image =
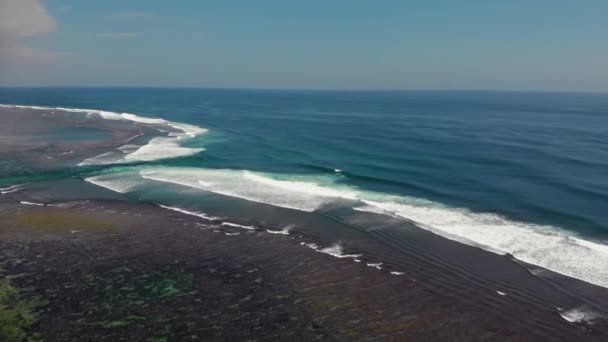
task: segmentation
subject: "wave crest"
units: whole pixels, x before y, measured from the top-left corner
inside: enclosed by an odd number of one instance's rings
[[[140,171],[141,176],[146,179],[177,184],[229,196],[271,205],[312,212],[329,203],[340,201],[358,210],[404,218],[415,223],[420,227],[447,238],[484,249],[499,254],[510,254],[519,260],[598,285],[608,288],[608,246],[599,242],[582,239],[561,228],[511,220],[496,214],[472,212],[466,209],[450,207],[423,199],[398,196],[363,190],[356,187],[339,184],[332,174],[319,177],[291,175],[291,180],[285,180],[285,175],[262,174],[241,170],[214,170],[198,168],[159,168]]]
[[[166,137],[157,137],[150,140],[146,145],[140,146],[135,150],[125,155],[125,146],[118,147],[118,151],[104,153],[100,155],[86,159],[79,163],[78,166],[133,163],[188,156],[196,154],[205,150],[202,148],[193,148],[181,146],[178,141],[185,139],[189,139],[208,132],[207,129],[193,125],[182,123],[169,121],[161,118],[153,118],[145,117],[130,113],[122,113],[100,110],[76,108],[11,105],[2,104],[0,107],[11,108],[18,108],[40,110],[55,110],[73,113],[81,113],[90,118],[100,118],[106,120],[114,120],[127,121],[152,126],[160,131],[169,132]]]

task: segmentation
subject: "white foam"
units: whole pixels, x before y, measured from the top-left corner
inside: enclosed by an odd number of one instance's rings
[[[143,178],[191,187],[228,196],[235,197],[255,202],[268,204],[281,207],[311,212],[325,204],[338,199],[356,200],[355,193],[323,187],[310,182],[278,180],[248,171],[241,170],[219,169],[185,168],[144,169],[140,174]]]
[[[281,207],[305,211],[312,211],[332,199],[314,193],[315,188],[308,188],[306,184],[298,182],[291,182],[277,181],[258,176],[246,171],[222,169],[217,170],[197,168],[164,168],[143,170],[140,173],[143,178],[158,181],[176,184],[203,190],[227,196],[239,198],[255,202],[269,204]],[[296,189],[304,189],[300,192]]]
[[[337,243],[325,248],[320,248],[317,244],[311,243],[304,243],[304,242],[300,244],[311,248],[317,252],[322,253],[338,258],[351,258],[355,259],[361,257],[363,254],[343,254],[343,247]]]
[[[130,144],[122,145],[116,149],[120,151],[111,151],[86,159],[78,164],[79,166],[94,165],[121,164],[150,161],[172,158],[183,157],[195,154],[205,150],[202,148],[194,148],[184,147],[178,144],[176,138],[162,137],[155,137],[142,146]]]
[[[377,207],[369,205],[364,205],[366,206],[353,207],[354,210],[364,212],[368,212],[372,213],[385,215],[394,216],[394,213],[391,213],[387,211]]]
[[[272,230],[268,229],[265,231],[271,234],[290,235],[289,231],[281,230]]]
[[[241,234],[239,232],[231,233],[225,232],[224,234],[228,236],[236,236]]]
[[[600,242],[585,240],[574,236],[569,232],[556,227],[515,221],[491,213],[475,213],[466,209],[450,207],[426,200],[401,196],[393,196],[337,184],[335,177],[325,178],[290,175],[292,180],[274,179],[285,176],[261,174],[240,170],[218,170],[187,168],[166,168],[141,171],[144,178],[187,186],[225,195],[277,206],[305,211],[314,211],[325,204],[341,200],[360,200],[362,204],[355,207],[356,210],[401,217],[414,222],[419,226],[444,237],[500,254],[510,254],[519,260],[598,285],[608,288],[608,246]]]
[[[174,158],[188,156],[198,153],[204,150],[203,148],[191,148],[180,146],[177,142],[177,138],[163,137],[155,137],[135,151],[128,154],[121,160],[117,163],[126,163],[144,161],[150,161],[162,159]]]
[[[465,209],[450,208],[429,202],[425,205],[363,200],[368,204],[393,213],[397,215],[413,221],[420,227],[427,229],[447,238],[471,245],[476,246],[501,254],[510,254],[522,261],[540,266],[559,273],[586,281],[604,287],[608,287],[608,246],[595,242],[584,240],[570,235],[566,232],[556,227],[531,224],[509,220],[495,214],[473,213]]]
[[[128,121],[142,124],[169,127],[177,132],[172,132],[166,137],[159,137],[151,139],[147,144],[140,147],[132,153],[127,154],[124,158],[113,156],[107,153],[87,159],[78,164],[78,166],[128,163],[182,157],[196,154],[204,150],[203,148],[191,148],[180,146],[177,141],[186,138],[192,138],[207,132],[208,130],[204,128],[188,124],[174,122],[159,118],[154,118],[144,117],[129,113],[119,113],[108,111],[76,108],[28,106],[16,105],[0,105],[1,107],[12,108],[23,108],[41,110],[58,110],[67,112],[87,114],[87,117],[98,117],[108,120],[117,120]]]
[[[390,274],[393,275],[400,276],[406,274],[403,272],[395,271],[391,271]]]
[[[273,230],[267,229],[266,231],[271,234],[277,234],[286,235],[290,235],[290,231],[294,228],[293,227],[292,225],[289,225],[280,230]]]
[[[167,121],[163,119],[143,117],[128,113],[121,113],[119,119],[132,121],[135,122],[147,124],[158,124],[162,125],[167,123]],[[100,113],[104,113],[102,117],[107,118],[104,114],[106,113],[110,113],[110,112],[101,112],[100,110]],[[111,112],[112,115],[116,113],[112,113]]]
[[[159,207],[170,210],[178,212],[185,214],[202,218],[209,221],[220,220],[220,218],[213,216],[208,215],[204,213],[198,212],[189,211],[184,209],[158,204]]]
[[[19,184],[15,185],[3,188],[0,188],[0,194],[8,194],[20,191],[22,188],[20,187],[24,184]]]
[[[369,267],[372,267],[377,269],[380,270],[382,269],[382,264],[384,263],[380,262],[378,263],[369,263],[365,264]]]
[[[17,189],[24,184],[14,184],[16,185],[8,186],[10,187],[0,188],[0,191],[10,191],[16,189]]]
[[[85,181],[110,190],[116,192],[124,194],[129,192],[133,190],[140,185],[145,182],[138,177],[134,177],[126,173],[110,173],[102,175],[85,178]]]
[[[504,292],[497,290],[496,289],[496,293],[501,296],[505,296],[508,295]]]
[[[322,197],[329,197],[342,198],[354,200],[358,198],[356,192],[352,192],[323,187],[311,182],[277,180],[252,173],[248,171],[244,171],[244,177],[255,182],[293,192],[309,194]]]
[[[54,109],[49,107],[33,106],[15,105],[4,104],[0,104],[0,107],[5,108],[11,108],[30,109],[45,110],[50,109]]]
[[[579,322],[593,323],[597,319],[601,317],[601,315],[584,307],[571,309],[559,312],[560,316],[565,320],[572,323]]]
[[[179,145],[178,140],[185,138],[192,138],[207,132],[207,129],[192,125],[168,121],[163,119],[142,117],[134,114],[126,113],[118,113],[103,111],[98,111],[84,110],[90,114],[96,114],[107,120],[124,120],[151,125],[159,125],[168,126],[178,131],[170,133],[167,137],[157,137],[150,140],[147,144],[140,147],[123,158],[111,163],[127,163],[143,161],[149,161],[188,156],[196,154],[204,150],[203,148],[190,148]],[[86,160],[81,163],[83,165],[89,165],[100,161]]]
[[[204,213],[191,211],[183,209],[176,207],[167,206],[158,204],[159,207],[170,210],[193,216],[195,216],[211,221],[215,221],[222,220],[222,218],[209,215]],[[243,225],[231,222],[224,221],[219,225],[234,227],[242,229],[251,230],[255,230],[257,227],[247,225]],[[234,235],[239,235],[237,234],[231,234]]]
[[[150,140],[146,145],[140,146],[136,149],[129,148],[122,146],[118,148],[122,153],[127,155],[122,156],[111,152],[90,158],[84,160],[78,164],[79,166],[94,165],[119,164],[124,164],[138,162],[142,162],[173,158],[184,157],[196,154],[205,150],[202,148],[193,148],[181,146],[177,141],[181,139],[181,135],[176,137],[156,137]]]
[[[16,192],[22,190],[18,188],[15,189],[3,191],[0,191],[0,194],[8,194]]]
[[[79,166],[96,165],[100,165],[118,163],[123,159],[123,155],[115,151],[110,151],[84,160],[77,165]]]
[[[37,206],[45,206],[45,204],[43,203],[32,202],[26,201],[20,201],[20,203],[24,205]]]
[[[133,152],[141,147],[142,146],[131,144],[126,144],[119,147],[117,148],[120,150],[124,152],[125,153],[129,153]]]
[[[167,124],[175,129],[182,131],[184,134],[190,137],[194,137],[205,133],[209,131],[208,130],[204,128],[193,125],[183,123],[171,122],[167,122]]]
[[[257,228],[253,226],[237,224],[232,222],[227,222],[225,221],[221,223],[221,225],[226,226],[236,227],[239,228],[249,230],[254,230]]]

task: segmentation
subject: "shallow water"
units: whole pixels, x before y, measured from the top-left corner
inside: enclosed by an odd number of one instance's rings
[[[596,94],[497,93],[487,92],[323,92],[108,88],[69,89],[0,89],[0,103],[96,109],[119,113],[125,112],[210,129],[167,141],[159,140],[143,149],[132,149],[125,158],[88,162],[98,168],[75,168],[65,174],[75,175],[133,198],[212,215],[245,217],[246,223],[277,221],[277,210],[284,213],[275,226],[289,225],[292,213],[329,213],[338,220],[346,221],[338,208],[349,208],[412,220],[422,227],[446,237],[501,253],[509,253],[522,260],[597,284],[608,287],[608,217],[605,213],[608,203],[608,183],[604,176],[608,170],[608,96]],[[244,214],[231,208],[241,200],[274,207],[279,209]],[[138,118],[138,122],[156,124],[160,121]]]

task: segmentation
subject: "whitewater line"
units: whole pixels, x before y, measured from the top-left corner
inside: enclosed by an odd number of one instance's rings
[[[328,178],[328,185],[320,185],[315,181],[301,181],[305,176],[293,175],[298,180],[280,180],[264,175],[245,170],[189,168],[163,168],[140,171],[140,175],[145,179],[182,185],[215,193],[270,205],[303,211],[313,212],[328,203],[344,200],[360,202],[351,205],[356,211],[369,212],[405,219],[412,222],[422,229],[430,231],[445,238],[501,255],[510,254],[515,258],[526,263],[536,265],[554,272],[608,288],[608,245],[578,237],[563,228],[517,221],[492,213],[476,213],[464,208],[451,207],[422,199],[363,190],[352,186],[335,184],[335,180]]]
[[[204,148],[192,148],[180,146],[179,141],[185,138],[190,139],[202,134],[207,133],[208,129],[193,125],[171,121],[159,118],[151,118],[129,113],[122,113],[100,110],[76,108],[34,106],[0,104],[0,107],[42,110],[55,110],[73,113],[84,113],[89,119],[98,116],[105,120],[113,120],[128,121],[141,124],[157,126],[159,125],[171,128],[178,132],[171,132],[165,137],[157,137],[153,138],[145,145],[140,146],[137,150],[124,156],[119,153],[117,158],[103,158],[112,156],[112,152],[108,152],[83,160],[77,166],[115,164],[121,164],[189,156],[204,151]],[[130,138],[127,143],[144,134],[140,131],[140,134]]]

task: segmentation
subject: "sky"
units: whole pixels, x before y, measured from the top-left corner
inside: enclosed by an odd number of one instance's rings
[[[177,0],[0,0],[0,86],[138,86],[306,89],[443,89],[579,91],[608,91],[608,0],[508,0],[305,0]]]

